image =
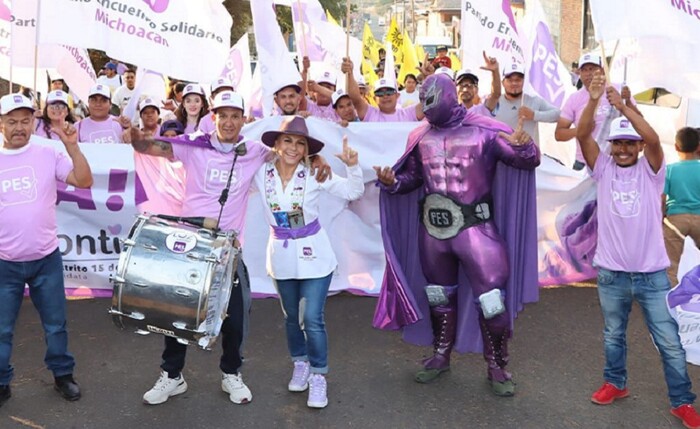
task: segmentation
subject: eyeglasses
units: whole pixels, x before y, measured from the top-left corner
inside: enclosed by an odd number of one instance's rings
[[[50,104],[46,107],[48,107],[48,109],[56,111],[67,109],[67,105],[66,107],[63,103],[53,103],[55,104]]]
[[[467,82],[463,83],[458,84],[458,87],[461,89],[472,89],[478,87],[478,85],[473,83]]]
[[[378,97],[388,96],[396,94],[396,91],[391,89],[387,89],[385,90],[374,91],[374,95]]]

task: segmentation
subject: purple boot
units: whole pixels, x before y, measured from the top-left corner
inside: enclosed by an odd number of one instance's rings
[[[507,311],[487,320],[480,313],[479,320],[484,343],[484,358],[487,363],[487,377],[492,389],[493,393],[499,396],[513,396],[515,392],[515,384],[510,373],[505,368],[509,359],[507,345],[511,332],[509,325],[509,317]]]
[[[443,372],[448,371],[450,367],[450,356],[454,345],[456,332],[457,306],[457,287],[444,287],[447,303],[430,307],[432,328],[434,337],[433,341],[434,349],[434,355],[422,361],[424,368],[417,372],[415,376],[415,381],[422,383],[427,383],[432,381],[436,378]]]

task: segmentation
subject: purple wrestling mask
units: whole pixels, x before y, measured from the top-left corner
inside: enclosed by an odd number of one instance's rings
[[[458,102],[457,95],[457,91],[454,83],[447,75],[441,74],[428,76],[421,87],[419,95],[423,107],[423,111],[429,123],[435,127],[444,128],[453,127],[461,123],[466,114],[466,109]]]

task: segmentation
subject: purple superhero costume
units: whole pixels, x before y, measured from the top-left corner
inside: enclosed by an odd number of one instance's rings
[[[455,86],[447,76],[439,75],[427,78],[420,93],[427,121],[409,135],[406,151],[394,167],[396,184],[382,187],[380,199],[381,221],[387,264],[373,325],[381,329],[402,329],[404,340],[419,345],[434,345],[434,355],[424,361],[425,369],[449,369],[449,357],[454,346],[460,352],[483,352],[488,365],[488,379],[499,383],[509,381],[512,376],[504,369],[508,359],[507,342],[511,334],[513,318],[525,303],[538,301],[536,229],[535,168],[539,164],[540,153],[533,141],[521,146],[510,145],[498,132],[512,132],[509,127],[490,118],[467,112],[457,101]],[[495,289],[503,291],[506,311],[486,319],[476,297]],[[444,287],[445,302],[435,305],[426,294],[425,285],[439,285]],[[464,218],[457,231],[443,228],[447,233],[440,237],[442,227],[460,216]],[[426,211],[427,196],[438,198],[439,204]],[[452,214],[445,214],[440,205],[451,206]]]

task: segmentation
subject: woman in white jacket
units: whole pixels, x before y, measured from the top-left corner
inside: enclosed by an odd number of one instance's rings
[[[347,179],[336,175],[321,184],[311,177],[308,158],[321,150],[325,144],[309,135],[305,120],[299,116],[289,116],[282,121],[279,131],[266,131],[261,138],[263,143],[271,147],[277,156],[261,168],[256,175],[255,181],[265,206],[265,216],[272,229],[267,248],[267,272],[272,278],[280,298],[282,309],[284,314],[288,347],[294,366],[293,374],[288,386],[289,391],[301,392],[309,388],[308,407],[323,408],[328,404],[325,375],[328,371],[327,356],[327,337],[324,319],[324,307],[331,280],[337,261],[326,232],[319,224],[319,197],[322,191],[349,200],[357,199],[363,194],[364,186],[361,168],[358,164],[357,152],[348,147],[346,137],[343,141],[343,153],[336,156],[346,165]]]

